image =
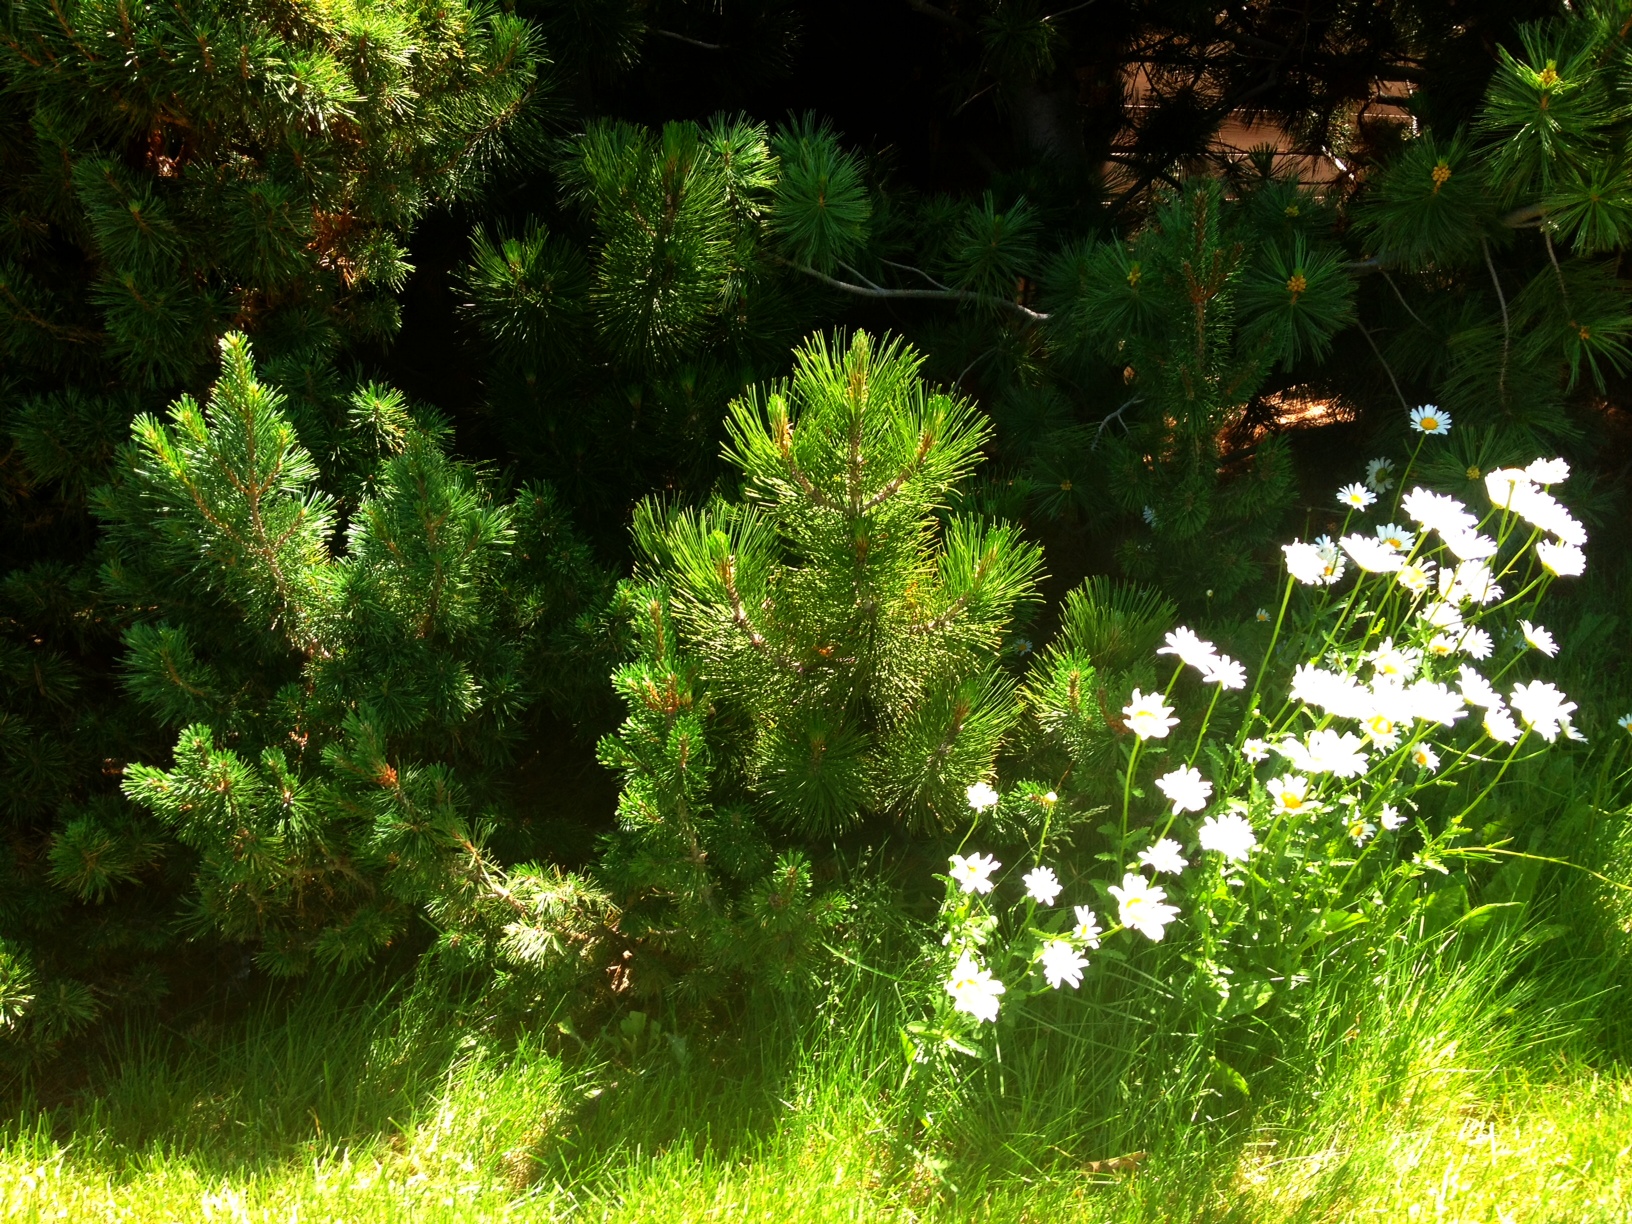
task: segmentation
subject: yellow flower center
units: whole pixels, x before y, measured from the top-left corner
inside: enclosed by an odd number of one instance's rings
[[[1287,810],[1296,810],[1302,807],[1304,801],[1303,796],[1294,791],[1283,791],[1280,797],[1281,805]]]
[[[1431,416],[1424,416],[1421,421],[1421,426],[1424,432],[1434,432],[1438,430],[1439,426],[1439,421],[1437,417]]]

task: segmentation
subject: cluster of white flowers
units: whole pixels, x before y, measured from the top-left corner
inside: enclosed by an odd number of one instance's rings
[[[1492,658],[1497,638],[1476,622],[1503,605],[1503,581],[1511,575],[1528,591],[1521,563],[1527,547],[1548,576],[1573,577],[1585,572],[1585,530],[1547,489],[1569,477],[1566,461],[1540,458],[1525,468],[1498,468],[1483,479],[1493,509],[1484,522],[1456,498],[1419,487],[1404,494],[1398,506],[1415,526],[1408,528],[1392,522],[1343,536],[1338,546],[1363,575],[1392,575],[1409,601],[1406,621],[1369,651],[1335,651],[1296,668],[1290,699],[1312,713],[1318,726],[1301,739],[1288,735],[1272,745],[1261,739],[1246,739],[1241,752],[1254,765],[1274,750],[1292,767],[1268,783],[1273,809],[1282,813],[1324,811],[1315,784],[1322,774],[1341,780],[1360,778],[1398,750],[1411,765],[1430,773],[1440,768],[1441,756],[1429,737],[1479,710],[1481,732],[1498,745],[1515,746],[1528,728],[1546,740],[1581,738],[1570,720],[1576,706],[1550,682],[1517,683],[1505,696],[1472,664]],[[1296,582],[1331,587],[1343,577],[1343,564],[1332,564],[1329,538],[1284,546],[1288,571]],[[1352,513],[1367,511],[1393,484],[1390,461],[1373,460],[1364,483],[1345,486],[1337,500]],[[1395,805],[1383,803],[1372,820],[1358,807],[1350,807],[1348,830],[1357,845],[1365,844],[1380,829],[1393,832],[1406,824]],[[1507,637],[1552,658],[1558,645],[1546,628],[1523,619]],[[1449,415],[1427,404],[1411,413],[1412,429],[1430,437],[1449,432]],[[1427,672],[1428,660],[1444,659],[1458,668],[1454,683]],[[1528,540],[1510,528],[1519,521],[1535,530]],[[1519,545],[1504,564],[1497,562],[1510,539]],[[1356,723],[1353,733],[1330,726],[1331,721]],[[1492,519],[1494,536],[1483,530]]]
[[[995,1022],[1006,986],[982,961],[976,948],[987,928],[976,924],[974,937],[960,940],[957,963],[943,986],[957,1010],[980,1022]],[[1073,907],[1074,922],[1068,934],[1046,938],[1039,946],[1035,960],[1049,988],[1058,989],[1063,985],[1079,987],[1088,962],[1081,950],[1098,948],[1102,932],[1093,909],[1080,905]],[[990,855],[974,854],[966,856],[957,853],[950,858],[950,878],[964,896],[988,895],[996,887],[992,876],[1002,865]],[[1027,898],[1041,907],[1053,906],[1064,887],[1052,867],[1039,865],[1021,877]],[[970,794],[972,807],[977,798],[984,802],[985,794]],[[1156,890],[1155,902],[1162,900],[1161,890]],[[1140,917],[1148,924],[1148,914]],[[953,942],[950,932],[945,942]],[[1123,926],[1133,925],[1124,919]]]
[[[1552,579],[1584,573],[1586,532],[1549,489],[1569,477],[1568,464],[1557,458],[1490,472],[1483,479],[1492,507],[1481,519],[1456,498],[1419,487],[1403,491],[1395,508],[1409,525],[1389,521],[1350,531],[1397,484],[1394,462],[1375,458],[1362,481],[1344,485],[1336,500],[1347,512],[1343,535],[1284,545],[1287,570],[1296,583],[1332,589],[1353,565],[1359,584],[1313,657],[1295,667],[1285,708],[1272,716],[1256,705],[1238,749],[1246,770],[1200,753],[1208,731],[1204,719],[1191,758],[1153,777],[1166,811],[1106,895],[1116,902],[1116,928],[1160,942],[1180,912],[1168,889],[1186,894],[1185,878],[1194,861],[1235,887],[1256,875],[1239,869],[1261,851],[1260,828],[1276,847],[1286,838],[1345,839],[1364,855],[1379,838],[1407,829],[1413,791],[1444,766],[1444,778],[1460,776],[1484,740],[1514,750],[1530,731],[1548,742],[1581,737],[1571,721],[1577,706],[1551,682],[1533,680],[1496,687],[1516,657],[1490,677],[1476,667],[1503,648],[1554,657],[1559,645],[1547,628],[1526,618],[1501,628],[1494,617]],[[1091,952],[1106,935],[1091,907],[1074,906],[1074,921],[1047,913],[1067,889],[1052,867],[1038,863],[1022,879],[1033,931],[1029,961],[1049,990],[1079,986]],[[984,1022],[994,1021],[1006,986],[982,963],[979,951],[998,920],[975,910],[994,889],[998,863],[986,854],[952,855],[950,877],[963,896],[956,966],[945,986],[957,1010]],[[1133,689],[1118,727],[1134,736],[1123,800],[1124,844],[1136,763],[1149,741],[1165,741],[1180,722],[1166,695]],[[1223,691],[1246,688],[1247,669],[1187,627],[1178,627],[1157,651]],[[1450,415],[1427,404],[1411,413],[1411,427],[1426,439],[1449,433]],[[979,813],[1002,799],[991,785],[980,781],[968,789],[968,804]],[[1478,729],[1456,749],[1443,737],[1463,726]],[[1344,641],[1341,631],[1351,616],[1358,643]],[[1194,762],[1218,772],[1225,793]],[[1632,712],[1618,724],[1632,734]]]

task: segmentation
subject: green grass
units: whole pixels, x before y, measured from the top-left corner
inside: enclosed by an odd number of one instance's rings
[[[954,1084],[932,1099],[928,1139],[904,1118],[898,1024],[911,1008],[889,978],[846,967],[820,997],[762,1005],[711,1029],[572,1041],[551,1030],[501,1047],[475,1040],[439,1001],[358,978],[273,997],[230,1021],[176,1030],[135,1024],[49,1106],[24,1100],[0,1143],[0,1219],[102,1221],[780,1220],[1217,1221],[1623,1221],[1632,1217],[1632,1082],[1594,1043],[1617,1000],[1567,956],[1510,937],[1467,940],[1406,940],[1380,963],[1313,982],[1245,1099],[1212,1069],[1182,1025],[1122,1012],[1113,992],[1070,1001],[1010,1035],[1002,1068],[963,1063]],[[1090,1162],[1147,1151],[1134,1170],[1095,1171]]]

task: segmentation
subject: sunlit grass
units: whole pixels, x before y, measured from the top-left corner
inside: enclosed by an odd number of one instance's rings
[[[221,1025],[178,1034],[137,1027],[90,1072],[88,1089],[54,1107],[18,1108],[0,1146],[0,1220],[311,1222],[825,1220],[1157,1221],[1623,1221],[1632,1217],[1632,1076],[1588,1068],[1574,1051],[1585,1011],[1560,981],[1511,974],[1508,945],[1494,942],[1451,958],[1411,945],[1372,971],[1362,996],[1318,979],[1278,1063],[1254,1076],[1254,1100],[1212,1084],[1184,1033],[1094,1015],[1012,1039],[1013,1076],[967,1066],[960,1105],[929,1141],[900,1115],[899,999],[892,984],[863,974],[833,982],[825,1000],[757,1011],[729,1033],[606,1035],[579,1043],[555,1033],[488,1046],[426,998],[379,995],[377,982],[315,988]]]

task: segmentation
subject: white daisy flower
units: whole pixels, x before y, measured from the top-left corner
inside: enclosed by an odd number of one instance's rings
[[[1555,741],[1562,725],[1577,708],[1576,703],[1565,700],[1565,695],[1552,684],[1538,681],[1516,686],[1510,696],[1511,705],[1531,728],[1550,742]]]
[[[1308,779],[1293,774],[1289,774],[1273,779],[1265,785],[1277,812],[1294,813],[1315,810],[1315,806],[1307,799]]]
[[[1377,826],[1358,815],[1347,824],[1347,834],[1356,847],[1362,847],[1376,834]]]
[[[1527,620],[1521,620],[1520,626],[1525,642],[1530,646],[1550,658],[1556,656],[1558,649],[1557,643],[1550,631]]]
[[[1568,509],[1548,492],[1532,487],[1515,488],[1512,510],[1530,524],[1557,537],[1564,543],[1583,546],[1587,539],[1585,530]]]
[[[950,860],[951,868],[950,873],[964,894],[978,893],[987,894],[992,891],[994,884],[990,877],[1002,865],[991,856],[977,853],[969,856],[953,855]]]
[[[1383,829],[1391,832],[1397,830],[1406,823],[1407,818],[1400,814],[1396,806],[1391,804],[1384,804],[1379,815],[1379,822]]]
[[[1502,510],[1515,509],[1516,504],[1535,491],[1534,485],[1526,470],[1515,468],[1500,468],[1488,472],[1484,478],[1487,494],[1494,506]]]
[[[1125,927],[1138,931],[1152,941],[1161,941],[1165,932],[1165,928],[1178,914],[1177,908],[1164,903],[1167,895],[1164,889],[1146,881],[1143,876],[1135,873],[1126,873],[1120,886],[1112,885],[1107,890],[1119,903],[1119,922]]]
[[[1538,485],[1546,486],[1561,483],[1567,479],[1570,473],[1570,465],[1563,458],[1543,459],[1538,458],[1525,469],[1526,475]]]
[[[966,791],[966,796],[969,806],[977,812],[983,811],[996,805],[1001,800],[997,791],[986,782],[982,781],[969,786]]]
[[[1397,725],[1407,727],[1414,718],[1416,708],[1410,689],[1405,681],[1398,677],[1375,677],[1369,689],[1370,705],[1367,716],[1381,715]]]
[[[1371,573],[1391,573],[1400,570],[1404,563],[1404,556],[1381,541],[1371,537],[1350,533],[1340,541],[1343,550],[1361,570]]]
[[[1364,656],[1373,666],[1375,676],[1396,678],[1407,681],[1415,677],[1420,665],[1421,653],[1415,649],[1395,646],[1393,639],[1389,637],[1384,639],[1376,650]]]
[[[1515,721],[1505,708],[1492,708],[1487,711],[1483,720],[1483,728],[1488,736],[1497,742],[1510,745],[1516,743],[1521,737],[1521,730]]]
[[[1428,641],[1425,648],[1428,655],[1438,658],[1444,658],[1456,653],[1459,639],[1443,633],[1436,635]]]
[[[1245,688],[1247,676],[1244,666],[1229,656],[1221,654],[1207,667],[1202,670],[1202,679],[1204,683],[1215,683],[1227,690],[1239,690]]]
[[[1556,543],[1550,540],[1542,540],[1537,543],[1535,550],[1537,558],[1548,571],[1557,577],[1577,577],[1584,572],[1586,561],[1583,550],[1576,545]]]
[[[1187,860],[1182,857],[1180,843],[1170,838],[1162,838],[1150,847],[1140,852],[1137,857],[1141,864],[1151,867],[1154,873],[1179,874],[1189,865]]]
[[[1432,746],[1426,743],[1421,743],[1414,746],[1410,753],[1410,760],[1420,768],[1430,772],[1436,771],[1440,763],[1440,758]]]
[[[1441,536],[1448,550],[1460,560],[1464,562],[1482,560],[1495,555],[1498,550],[1497,542],[1489,537],[1470,530],[1441,532]]]
[[[1442,436],[1449,433],[1452,423],[1450,414],[1441,410],[1434,405],[1429,404],[1413,409],[1410,414],[1411,428],[1426,435]]]
[[[1165,738],[1173,726],[1178,725],[1178,719],[1171,717],[1174,709],[1166,704],[1159,694],[1143,694],[1137,687],[1132,693],[1129,704],[1122,709],[1126,726],[1141,740],[1152,738]]]
[[[1255,616],[1257,621],[1261,623],[1268,623],[1271,618],[1268,609],[1261,606],[1256,612]]]
[[[1350,509],[1364,511],[1377,501],[1376,494],[1361,483],[1352,483],[1341,488],[1336,496],[1339,504]]]
[[[1628,713],[1620,717],[1617,721],[1617,725],[1632,735],[1632,713]]]
[[[1074,907],[1075,924],[1071,932],[1072,938],[1092,949],[1097,949],[1102,931],[1094,911],[1086,906],[1079,905]]]
[[[1165,645],[1157,649],[1157,655],[1175,655],[1184,663],[1199,670],[1206,670],[1217,657],[1217,651],[1212,643],[1202,640],[1189,628],[1182,626],[1166,634]]]
[[[1422,721],[1450,726],[1467,715],[1462,697],[1442,683],[1420,680],[1409,686],[1407,692],[1411,702],[1414,717]]]
[[[1256,764],[1268,758],[1269,746],[1266,741],[1256,738],[1249,738],[1243,743],[1241,751],[1244,757],[1249,763]]]
[[[1465,505],[1454,497],[1437,493],[1419,487],[1404,496],[1400,505],[1404,512],[1422,527],[1443,533],[1472,531],[1479,521],[1466,510]]]
[[[1326,585],[1326,562],[1316,547],[1303,541],[1281,546],[1289,574],[1303,585]]]
[[[1028,897],[1040,904],[1046,906],[1052,905],[1062,889],[1062,885],[1053,870],[1046,866],[1038,866],[1021,878]]]
[[[1469,600],[1481,606],[1485,606],[1499,599],[1503,593],[1485,560],[1465,560],[1453,571],[1453,590],[1457,593],[1459,600]]]
[[[1458,634],[1463,627],[1461,612],[1455,604],[1441,600],[1427,606],[1418,614],[1420,619],[1432,628]]]
[[[1374,713],[1362,722],[1362,730],[1366,739],[1381,751],[1389,751],[1398,746],[1400,739],[1398,723],[1383,713]]]
[[[1234,862],[1245,862],[1257,844],[1255,833],[1249,821],[1242,814],[1232,812],[1207,817],[1198,830],[1198,842],[1203,850],[1215,852]]]
[[[1337,717],[1348,718],[1362,718],[1371,708],[1371,696],[1353,675],[1328,672],[1311,663],[1300,665],[1295,672],[1290,693],[1292,700],[1317,707]]]
[[[1289,736],[1276,747],[1277,752],[1290,760],[1295,768],[1305,773],[1316,774],[1329,772],[1340,778],[1356,777],[1365,772],[1367,765],[1363,740],[1351,733],[1341,733],[1328,729],[1311,731],[1303,744]]]
[[[1057,989],[1064,983],[1068,983],[1074,988],[1080,987],[1082,972],[1089,962],[1068,942],[1063,940],[1050,940],[1044,945],[1040,961],[1043,974],[1051,988]]]
[[[1379,494],[1389,491],[1393,486],[1392,478],[1395,468],[1394,462],[1387,458],[1374,458],[1368,462],[1365,483],[1373,491]]]
[[[945,986],[946,991],[953,997],[955,1010],[966,1013],[983,1022],[995,1022],[999,1007],[999,998],[1006,990],[1004,984],[983,967],[971,952],[964,951]]]
[[[1467,704],[1488,709],[1505,709],[1505,701],[1484,676],[1474,668],[1464,664],[1459,667],[1459,690],[1463,699]]]
[[[1409,553],[1416,544],[1416,534],[1401,526],[1391,523],[1378,526],[1375,530],[1375,535],[1378,541],[1389,548],[1402,553]]]
[[[1329,536],[1323,535],[1314,540],[1314,545],[1322,560],[1324,568],[1322,581],[1327,585],[1333,585],[1343,577],[1346,566],[1340,547]]]
[[[1487,631],[1475,626],[1465,628],[1457,644],[1461,652],[1477,660],[1483,660],[1491,656],[1494,646],[1493,639]]]
[[[1213,790],[1212,783],[1204,779],[1199,771],[1190,766],[1185,766],[1166,774],[1156,780],[1156,785],[1172,803],[1172,814],[1176,816],[1183,812],[1199,811],[1205,808]]]
[[[1414,595],[1421,595],[1429,589],[1434,566],[1433,561],[1423,560],[1415,563],[1403,565],[1397,573],[1396,578],[1400,585]]]

